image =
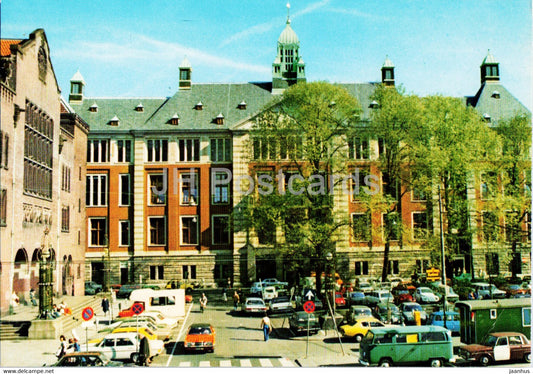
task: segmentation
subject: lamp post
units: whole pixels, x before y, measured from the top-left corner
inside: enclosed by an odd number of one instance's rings
[[[439,205],[439,215],[440,237],[441,261],[441,270],[442,282],[444,287],[443,304],[443,325],[446,329],[446,319],[447,297],[447,285],[446,280],[445,257],[445,253],[444,236],[443,225],[442,206],[441,191],[440,184],[438,189]]]
[[[331,252],[326,253],[326,260],[328,265],[327,268],[326,276],[325,278],[327,283],[331,289],[331,303],[333,310],[333,314],[335,314],[335,294],[334,275],[333,264],[332,259],[333,261],[333,256]],[[328,282],[327,279],[328,272],[330,275],[330,279]],[[331,317],[334,318],[334,316]]]
[[[39,265],[39,319],[46,319],[51,318],[51,316],[53,305],[53,267],[49,242],[48,240],[49,228],[45,228],[43,238],[41,245],[41,253]]]
[[[106,235],[105,234],[104,241],[104,256],[103,261],[105,265],[104,266],[104,280],[103,291],[105,292],[109,292],[110,288],[110,252],[108,240],[108,236]]]

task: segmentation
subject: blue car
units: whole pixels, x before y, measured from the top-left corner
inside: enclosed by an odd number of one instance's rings
[[[460,333],[460,317],[458,312],[450,311],[446,311],[446,325],[445,327],[453,333]],[[442,310],[437,312],[433,312],[430,316],[428,322],[429,325],[439,326],[444,327],[443,318],[443,314]]]

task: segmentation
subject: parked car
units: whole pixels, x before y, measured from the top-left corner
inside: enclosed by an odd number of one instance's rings
[[[460,316],[458,312],[450,311],[446,311],[446,326],[444,326],[444,313],[441,311],[437,311],[430,314],[427,324],[430,325],[445,327],[453,333],[460,333]]]
[[[100,292],[102,292],[102,285],[99,284],[93,281],[86,281],[85,284],[85,294],[88,295],[95,295]]]
[[[267,278],[263,280],[260,282],[264,285],[262,286],[275,286],[288,287],[288,282],[282,282],[278,280],[275,278]]]
[[[361,291],[362,292],[369,292],[373,290],[373,289],[372,285],[369,282],[363,281],[359,282],[358,281],[357,289]]]
[[[175,280],[169,280],[165,286],[166,289],[185,289],[186,294],[191,294],[193,289],[196,288],[200,287],[200,282],[196,281],[183,280],[179,280],[173,279]]]
[[[361,317],[356,320],[352,325],[348,324],[340,326],[339,330],[343,336],[347,337],[351,337],[355,338],[356,342],[360,342],[366,334],[370,328],[381,327],[386,326],[380,321],[374,317],[370,316],[371,317]]]
[[[199,350],[209,352],[214,352],[215,346],[215,335],[216,337],[215,329],[210,324],[206,323],[195,323],[190,326],[187,332],[184,342],[184,347],[185,351],[197,351]]]
[[[272,299],[269,304],[269,312],[273,314],[274,313],[278,313],[289,312],[293,310],[293,307],[289,297],[287,296],[281,296]]]
[[[447,301],[453,303],[459,300],[459,296],[453,289],[453,288],[447,285],[445,286],[442,284],[438,284],[437,289],[441,296],[441,300],[444,296],[445,291],[446,295]]]
[[[249,314],[266,312],[268,308],[267,307],[264,301],[260,298],[252,297],[246,299],[241,308],[242,311]]]
[[[306,333],[309,325],[309,334],[313,334],[317,333],[320,329],[320,325],[319,320],[315,313],[308,313],[304,311],[295,311],[289,318],[289,326],[292,332],[296,334],[302,333]]]
[[[121,287],[123,285],[119,284],[112,284],[111,286],[110,284],[110,289],[114,292],[118,292],[118,291]]]
[[[363,317],[370,317],[372,316],[372,312],[371,308],[365,305],[351,305],[349,311],[346,316],[346,319],[348,323],[354,323],[358,318]]]
[[[337,292],[335,294],[335,303],[337,308],[344,307],[346,306],[346,301],[342,294],[343,293]]]
[[[277,297],[278,295],[278,291],[277,293],[276,287],[272,286],[268,286],[263,288],[262,297],[265,302],[267,302],[272,299]]]
[[[522,285],[516,284],[511,284],[509,285],[503,289],[506,293],[506,296],[509,298],[526,297],[530,297],[528,290],[523,288]]]
[[[506,292],[498,289],[495,285],[486,283],[472,283],[472,287],[474,288],[474,292],[478,295],[478,299],[502,299],[506,297]]]
[[[441,299],[436,295],[434,294],[432,290],[428,287],[418,287],[415,291],[414,295],[415,299],[418,303],[435,303],[439,301]]]
[[[147,337],[148,340],[159,340],[156,334],[150,329],[148,327],[142,326],[136,327],[138,326],[130,327],[120,327],[120,326],[114,329],[113,329],[112,333],[134,333],[138,332],[141,335]],[[160,351],[153,354],[157,354],[161,353]],[[161,350],[163,346],[164,345],[162,343],[161,345]]]
[[[403,321],[407,324],[415,324],[415,311],[420,313],[421,324],[425,324],[427,319],[427,315],[423,308],[418,303],[414,302],[408,302],[401,304],[400,309],[402,315]]]
[[[142,288],[142,286],[138,284],[127,284],[121,286],[116,295],[117,298],[129,298],[133,290],[140,289]]]
[[[128,321],[124,321],[116,328],[129,328],[144,327],[150,330],[156,336],[158,340],[167,341],[170,337],[170,328],[158,328],[153,322],[146,319],[143,321],[138,321],[137,323],[136,318]]]
[[[133,362],[138,362],[138,351],[141,339],[141,335],[134,332],[128,333],[114,333],[106,335],[101,341],[95,344],[89,345],[89,349],[92,351],[101,352],[105,353],[107,357],[117,360],[130,360]],[[150,350],[150,358],[161,352],[164,344],[161,340],[152,340],[148,339]]]
[[[393,290],[394,299],[393,300],[394,304],[399,305],[405,302],[414,302],[415,300],[409,289],[405,288],[401,288]]]
[[[459,356],[466,360],[473,360],[484,366],[492,363],[496,361],[505,361],[509,360],[518,361],[524,361],[530,364],[531,354],[531,346],[529,341],[524,334],[513,332],[498,332],[488,334],[480,344],[474,344],[464,345],[459,347]]]
[[[364,303],[365,299],[365,295],[363,292],[357,291],[356,292],[352,292],[348,294],[348,301],[349,305],[360,305]]]
[[[64,367],[91,367],[100,366],[117,367],[122,366],[122,363],[115,361],[113,361],[109,358],[102,352],[79,352],[69,353],[60,358],[57,362],[49,366]]]
[[[374,312],[374,316],[380,320],[385,323],[399,324],[401,321],[401,313],[399,309],[395,304],[391,303],[380,303],[375,306]]]
[[[374,290],[376,291],[371,291],[367,293],[366,294],[366,304],[369,305],[374,306],[380,303],[388,303],[386,302],[393,303],[394,299],[391,293],[387,290]]]
[[[263,288],[263,284],[260,282],[254,282],[251,287],[250,290],[250,294],[252,295],[261,297],[262,296]]]

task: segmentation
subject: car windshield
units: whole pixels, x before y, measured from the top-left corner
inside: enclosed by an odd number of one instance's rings
[[[189,331],[189,335],[196,335],[209,334],[211,333],[211,329],[208,327],[191,327]]]
[[[425,293],[432,293],[431,289],[430,289],[426,287],[423,287],[419,288],[420,292]]]
[[[263,301],[261,300],[247,300],[247,302],[246,303],[250,305],[263,305]]]
[[[497,339],[497,337],[492,335],[487,335],[483,340],[482,345],[493,347],[495,346]]]
[[[392,295],[388,292],[385,292],[381,294],[381,297],[386,298],[390,298],[391,296]]]
[[[364,297],[364,293],[356,292],[352,293],[351,292],[351,297],[354,298]]]
[[[403,308],[407,311],[412,311],[416,310],[421,311],[422,309],[420,305],[416,304],[408,304]]]
[[[285,303],[289,302],[289,298],[287,297],[280,297],[273,299],[272,302],[275,303]]]

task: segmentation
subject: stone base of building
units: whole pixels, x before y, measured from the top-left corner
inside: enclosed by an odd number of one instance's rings
[[[61,334],[63,322],[61,319],[56,319],[52,320],[35,320],[31,321],[31,325],[28,331],[28,339],[40,340],[51,339],[58,339]]]

